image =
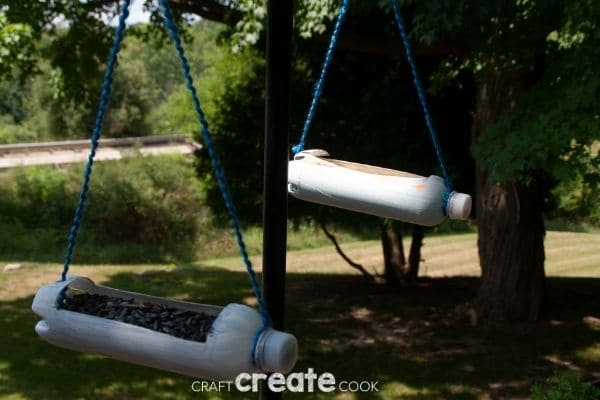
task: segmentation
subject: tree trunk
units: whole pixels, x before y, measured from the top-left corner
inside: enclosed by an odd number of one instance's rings
[[[403,278],[406,261],[403,248],[402,235],[396,223],[392,222],[393,223],[383,223],[381,230],[381,237],[384,260],[384,278],[387,284],[394,287],[399,286],[404,280]]]
[[[477,307],[479,316],[489,321],[501,322],[514,320],[531,321],[538,319],[543,302],[545,277],[544,268],[544,247],[543,242],[545,231],[542,215],[541,197],[535,182],[527,186],[522,184],[509,182],[499,185],[490,180],[489,172],[476,168],[476,214],[478,230],[478,246],[482,277],[482,281],[477,300]],[[529,76],[504,74],[491,66],[487,71],[482,73],[477,84],[477,99],[476,110],[473,121],[473,141],[477,140],[481,132],[498,118],[502,113],[514,107],[516,97],[530,86]]]
[[[421,249],[423,241],[424,235],[423,227],[417,225],[413,225],[412,236],[409,256],[408,261],[408,268],[406,272],[406,279],[410,281],[415,281],[418,276],[421,258]]]
[[[418,275],[421,258],[421,250],[424,234],[423,228],[417,225],[413,225],[412,236],[408,264],[406,260],[403,245],[403,238],[397,223],[393,222],[388,224],[383,225],[381,231],[381,236],[384,260],[384,277],[387,283],[391,286],[399,286],[399,285],[413,282],[417,279]]]

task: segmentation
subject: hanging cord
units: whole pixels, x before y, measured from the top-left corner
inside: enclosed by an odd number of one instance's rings
[[[442,211],[446,216],[448,202],[452,192],[452,183],[443,158],[437,133],[433,125],[433,122],[422,84],[418,74],[417,69],[409,39],[406,31],[405,24],[400,12],[400,7],[397,0],[391,0],[395,19],[397,24],[415,87],[424,116],[425,122],[444,181],[445,189],[442,199]],[[313,90],[313,95],[307,116],[305,120],[299,143],[291,148],[294,155],[304,150],[306,139],[314,117],[315,111],[321,95],[326,75],[332,60],[335,47],[337,43],[342,24],[349,7],[349,0],[343,0],[330,40],[320,74]]]
[[[75,213],[70,230],[64,262],[63,271],[61,275],[61,280],[65,282],[72,258],[74,248],[85,207],[87,198],[94,159],[96,153],[109,98],[111,93],[112,77],[126,28],[126,20],[129,14],[130,0],[123,0],[121,4],[121,12],[119,17],[114,40],[109,56],[106,69],[104,75],[99,104],[94,127],[91,137],[91,145],[86,166],[83,175],[83,182]]]
[[[320,98],[326,76],[333,58],[333,54],[344,19],[349,7],[349,0],[343,0],[328,46],[319,77],[313,89],[313,95],[307,116],[304,123],[301,137],[299,143],[292,147],[293,154],[296,154],[304,150],[306,139],[313,120],[317,105]]]
[[[446,189],[442,201],[442,206],[444,214],[446,214],[447,206],[452,190],[452,183],[442,156],[441,147],[439,143],[438,136],[434,127],[428,104],[426,98],[424,89],[420,80],[409,39],[406,30],[404,21],[401,15],[398,0],[391,0],[394,14],[404,48],[406,57],[409,64],[414,84],[420,103],[424,116],[425,123],[430,137],[441,172],[443,176]]]
[[[258,281],[247,252],[243,239],[236,212],[223,172],[220,161],[213,144],[211,135],[208,129],[208,124],[202,111],[192,79],[188,62],[184,54],[180,39],[166,0],[161,0],[166,26],[173,40],[179,56],[187,86],[191,93],[195,109],[202,128],[202,134],[210,155],[213,167],[230,217],[237,243],[248,273],[258,304],[260,313],[266,326],[270,326],[270,320],[263,301]],[[94,159],[99,143],[103,123],[112,87],[113,75],[126,28],[126,20],[129,15],[130,0],[123,0],[121,4],[121,10],[112,47],[109,56],[101,90],[99,106],[91,139],[90,151],[83,175],[83,183],[69,235],[61,280],[66,280],[79,230],[84,212],[88,194]]]
[[[180,37],[168,4],[168,0],[160,0],[160,5],[165,25],[171,37],[177,51],[186,85],[190,92],[198,121],[201,126],[201,133],[203,137],[204,143],[208,151],[221,193],[223,198],[230,218],[236,241],[252,285],[253,291],[258,303],[259,312],[263,318],[264,326],[270,326],[271,322],[270,318],[266,310],[262,296],[259,283],[248,255],[239,224],[237,214],[226,180],[218,153],[216,151],[205,115],[201,107],[200,103],[190,70],[189,64],[182,46]]]

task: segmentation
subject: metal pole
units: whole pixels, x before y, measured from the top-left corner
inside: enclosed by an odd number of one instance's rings
[[[289,118],[291,59],[291,48],[293,21],[293,0],[268,0],[268,6],[266,52],[266,100],[264,164],[263,227],[263,294],[266,307],[272,319],[274,328],[282,330],[284,326],[286,256],[287,234],[287,169],[289,146]],[[282,399],[281,393],[269,392],[265,384],[261,386],[260,400]]]

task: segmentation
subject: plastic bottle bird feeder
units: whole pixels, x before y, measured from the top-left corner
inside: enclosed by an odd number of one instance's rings
[[[467,219],[471,209],[471,198],[468,194],[453,192],[449,195],[445,214],[442,206],[445,187],[443,179],[434,175],[425,177],[401,171],[327,158],[329,154],[323,150],[306,150],[295,155],[294,160],[289,162],[288,173],[288,192],[299,199],[335,207],[431,227],[440,223],[447,217],[454,219]]]
[[[232,304],[222,307],[161,298],[99,286],[87,278],[71,277],[65,281],[61,281],[41,287],[33,300],[32,310],[43,319],[37,323],[35,330],[43,339],[55,345],[73,350],[100,354],[124,361],[195,377],[217,380],[231,380],[243,372],[277,372],[286,373],[292,369],[297,359],[297,341],[293,335],[269,328],[263,330],[263,319],[255,309],[241,304]],[[165,327],[161,332],[126,322],[125,311],[117,317],[101,317],[65,309],[74,293],[84,293],[94,298],[104,298],[127,299],[122,305],[135,311],[145,307],[167,309],[178,315],[199,315],[206,319],[208,327],[206,331],[200,332],[191,340],[175,336]]]

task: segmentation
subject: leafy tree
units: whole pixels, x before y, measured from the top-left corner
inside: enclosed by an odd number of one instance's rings
[[[450,136],[449,132],[462,132],[467,112],[472,111],[471,137],[477,164],[476,214],[479,233],[479,249],[483,280],[478,303],[481,315],[495,319],[535,320],[539,317],[544,295],[543,207],[554,184],[579,177],[597,193],[598,161],[594,148],[598,130],[598,44],[597,24],[600,5],[592,0],[506,1],[491,2],[430,0],[401,0],[423,74],[430,77],[430,94],[443,87],[434,100],[446,149],[455,152],[448,143],[464,144],[464,135]],[[362,161],[414,167],[416,171],[431,171],[426,162],[411,163],[396,156],[402,154],[418,155],[397,131],[419,131],[417,115],[410,86],[398,78],[405,70],[388,1],[354,2],[340,41],[340,48],[330,77],[345,77],[340,82],[330,78],[318,115],[336,114],[344,117],[333,122],[321,119],[313,129],[320,132],[318,144],[342,156]],[[57,36],[47,53],[51,64],[61,68],[66,96],[76,98],[83,89],[76,81],[89,81],[107,52],[109,30],[99,17],[102,12],[115,13],[113,2],[24,2],[3,0],[5,13],[9,22],[28,24],[34,37],[41,35],[58,15],[72,27],[64,37]],[[228,26],[225,35],[235,52],[249,46],[262,47],[266,0],[238,0],[223,2],[217,0],[171,1],[177,13],[191,13]],[[300,74],[294,108],[304,110],[323,50],[327,28],[336,14],[337,1],[300,0],[296,12],[296,33],[307,41],[297,40],[296,78]],[[249,100],[229,90],[216,102],[220,110],[226,104],[246,106]],[[257,138],[240,153],[228,153],[239,160],[262,160],[252,154],[256,149]],[[256,99],[262,96],[253,80],[239,86]],[[393,122],[384,123],[391,104],[395,105]],[[244,120],[236,106],[226,110],[240,121]],[[253,125],[251,131],[259,127],[254,109],[250,107]],[[297,130],[303,112],[295,111],[294,124]],[[372,106],[388,96],[387,107]],[[450,114],[448,121],[438,116]],[[447,96],[453,89],[457,97]]]
[[[464,72],[470,76],[475,87],[473,119],[471,130],[477,164],[477,222],[479,230],[479,248],[483,279],[478,304],[482,316],[499,320],[536,320],[539,316],[544,296],[543,205],[554,183],[571,179],[576,171],[597,191],[597,155],[591,150],[598,131],[598,67],[594,60],[598,60],[598,3],[593,1],[501,2],[483,3],[466,0],[451,2],[436,0],[418,2],[407,0],[401,2],[409,22],[412,39],[417,43],[417,54],[435,56],[448,78]],[[363,25],[384,13],[390,21],[388,2],[355,4],[353,14],[361,16],[347,26],[341,38],[342,47],[374,54],[396,55],[398,48],[390,44],[391,33],[365,29]],[[258,43],[264,24],[254,10],[262,10],[264,1],[242,1],[238,10],[246,11],[235,24],[234,39],[245,39],[248,44]],[[297,19],[313,20],[310,26],[317,27],[331,18],[331,12],[310,13],[310,5],[317,2],[300,2]],[[319,38],[318,28],[304,34]],[[330,11],[336,7],[328,3],[325,8]],[[329,90],[336,85],[330,82]]]
[[[0,136],[0,142],[7,143],[26,141],[78,138],[87,138],[94,122],[99,87],[102,77],[101,60],[99,60],[92,82],[82,82],[77,96],[72,97],[68,88],[81,78],[67,76],[59,65],[53,67],[50,61],[39,56],[33,69],[33,73],[29,73],[15,65],[15,74],[24,78],[19,80],[6,76],[0,82],[0,115],[3,115]],[[178,61],[173,56],[171,48],[163,48],[161,38],[152,35],[147,26],[133,26],[119,57],[119,64],[114,79],[111,99],[102,134],[107,137],[148,135],[154,133],[162,133],[149,124],[148,117],[181,83]],[[37,46],[48,51],[53,45],[53,40],[61,40],[68,30],[58,29],[53,34],[45,33]],[[204,40],[191,47],[192,60],[196,61],[198,52],[207,45]],[[195,31],[204,31],[205,24],[201,24]],[[87,89],[90,93],[84,94]],[[71,78],[73,82],[67,83]]]
[[[544,295],[543,203],[551,186],[548,182],[572,179],[578,170],[597,191],[598,159],[592,150],[600,121],[597,116],[598,102],[598,35],[596,26],[600,7],[594,1],[507,2],[486,3],[463,1],[449,3],[438,1],[417,2],[405,1],[404,5],[412,23],[412,37],[420,45],[445,55],[444,60],[454,71],[466,71],[472,75],[476,88],[476,95],[472,131],[477,162],[477,220],[479,231],[479,248],[483,277],[479,300],[479,309],[483,315],[495,319],[538,319]]]
[[[432,151],[427,138],[407,69],[396,58],[374,57],[341,48],[336,57],[318,113],[310,143],[326,148],[334,155],[400,168],[409,166],[413,170],[428,175],[436,169]],[[233,54],[226,51],[217,52],[217,58],[207,58],[212,67],[197,80],[218,148],[226,155],[223,160],[239,212],[247,221],[257,223],[261,221],[263,153],[264,66],[261,55],[250,48]],[[311,88],[321,63],[323,42],[300,41],[294,57],[294,76],[292,100],[293,112],[293,132],[299,133],[309,99]],[[295,220],[310,218],[340,221],[347,226],[368,226],[374,230],[381,226],[383,243],[394,249],[388,253],[399,252],[403,230],[395,225],[383,224],[376,218],[320,207],[292,199],[290,203],[290,217]],[[443,108],[434,103],[435,111],[454,125],[462,125],[463,136],[460,140],[446,135],[443,139],[451,154],[455,153],[468,160],[468,113],[457,88],[444,88],[438,95],[456,106]],[[186,91],[183,87],[165,105],[158,119],[164,123],[185,126],[197,132],[196,123]],[[201,155],[199,171],[207,181],[210,202],[216,210],[221,210],[220,194],[210,172],[210,163],[207,157]],[[386,256],[386,265],[396,272],[387,275],[392,278],[402,274],[407,262],[404,257],[393,260]],[[415,275],[420,256],[415,250],[409,258],[413,267],[411,274]],[[414,249],[420,250],[421,232],[417,229]],[[366,28],[377,29],[381,26],[375,18]],[[456,172],[464,168],[454,163],[452,169]]]
[[[20,68],[26,71],[31,71],[35,63],[30,56],[31,49],[33,48],[33,33],[29,25],[26,23],[17,22],[13,23],[9,21],[5,13],[0,8],[0,76],[8,76],[13,75],[15,69]]]

